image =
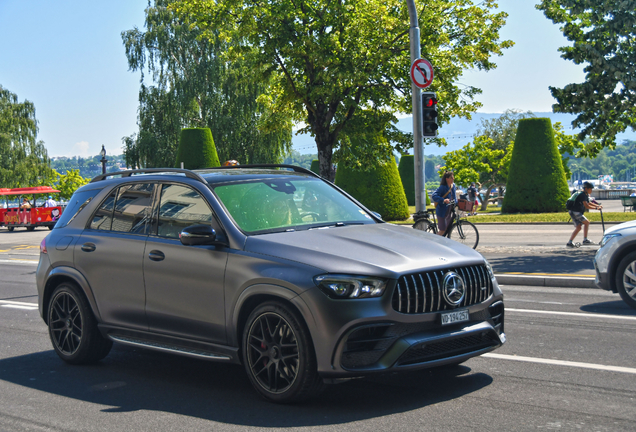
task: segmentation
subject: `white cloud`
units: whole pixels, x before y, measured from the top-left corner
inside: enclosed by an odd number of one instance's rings
[[[94,154],[91,154],[89,150],[89,143],[86,141],[82,141],[75,144],[74,145],[71,150],[67,155],[70,157],[77,156],[81,156],[82,158],[86,158],[90,156],[94,156]]]

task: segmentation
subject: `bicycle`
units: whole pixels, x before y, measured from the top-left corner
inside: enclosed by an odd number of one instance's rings
[[[451,223],[444,236],[476,249],[479,241],[479,234],[475,225],[469,221],[461,219],[458,211],[456,211],[458,204],[455,200],[449,203],[452,214]],[[438,230],[437,224],[435,216],[435,212],[430,212],[426,210],[415,213],[413,217],[414,221],[413,228],[437,234]]]

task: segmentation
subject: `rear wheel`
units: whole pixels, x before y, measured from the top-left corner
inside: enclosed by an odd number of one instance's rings
[[[10,232],[14,231],[14,228],[16,227],[10,226],[7,227],[8,231],[10,231]]]
[[[450,238],[474,249],[477,247],[479,240],[479,235],[476,227],[471,223],[467,221],[462,220],[457,223],[453,225],[449,234],[449,238]]]
[[[30,231],[34,231],[36,227],[34,226],[29,226],[25,228],[27,229],[25,230]]]
[[[430,221],[423,219],[425,220],[420,220],[414,223],[413,228],[416,229],[428,232],[435,234],[437,230],[436,229],[435,225],[430,222]]]
[[[62,283],[54,291],[48,306],[47,314],[49,333],[54,349],[60,358],[71,364],[88,364],[96,362],[104,358],[109,352],[112,346],[112,342],[102,336],[97,327],[97,322],[85,297],[75,285],[68,283]]]
[[[617,290],[623,300],[632,308],[636,309],[636,252],[632,252],[623,258],[619,264],[616,275],[616,284]]]
[[[265,398],[276,403],[296,403],[317,395],[324,385],[317,372],[317,364],[310,335],[297,313],[289,307],[279,302],[268,302],[255,309],[248,318],[243,336],[243,357],[245,368],[254,388]]]

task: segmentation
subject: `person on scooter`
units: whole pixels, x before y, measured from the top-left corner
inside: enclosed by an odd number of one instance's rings
[[[584,239],[581,245],[594,245],[595,243],[588,239],[589,221],[583,214],[585,210],[598,209],[598,210],[602,209],[602,205],[590,202],[589,198],[594,186],[588,182],[584,182],[583,187],[583,191],[576,198],[573,206],[569,213],[575,228],[566,246],[566,247],[573,248],[577,246],[572,242],[580,231],[582,225],[584,232]]]

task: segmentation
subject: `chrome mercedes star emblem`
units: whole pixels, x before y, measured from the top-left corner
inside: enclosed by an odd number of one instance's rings
[[[465,285],[463,279],[456,273],[451,271],[445,274],[443,281],[443,294],[446,301],[449,305],[454,306],[458,306],[465,297]]]

